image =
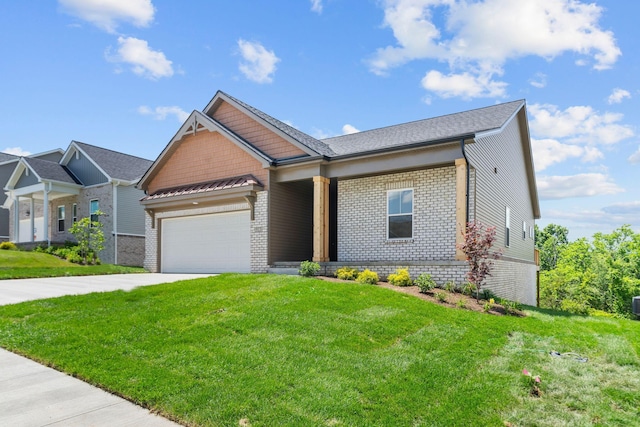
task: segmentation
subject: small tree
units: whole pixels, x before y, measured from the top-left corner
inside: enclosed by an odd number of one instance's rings
[[[499,259],[503,254],[499,251],[490,251],[496,237],[496,228],[493,226],[486,227],[478,221],[467,222],[466,231],[464,234],[464,242],[458,246],[465,253],[470,268],[467,274],[468,280],[476,286],[476,299],[479,300],[479,296],[481,289],[486,277],[491,275],[490,273],[493,267],[493,259]]]
[[[91,217],[85,217],[74,223],[69,231],[76,238],[84,264],[89,264],[89,257],[91,257],[91,262],[95,263],[98,259],[96,254],[104,248],[104,234],[102,230],[102,224],[98,221],[91,221]],[[100,211],[94,213],[98,218],[105,213]]]

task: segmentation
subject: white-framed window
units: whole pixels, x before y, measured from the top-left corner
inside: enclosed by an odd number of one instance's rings
[[[93,223],[93,221],[97,221],[99,220],[99,216],[95,213],[99,211],[99,201],[96,199],[90,201],[90,205],[89,209],[90,215],[90,219]]]
[[[77,204],[75,203],[73,203],[72,208],[72,222],[75,223],[77,222]]]
[[[529,228],[529,237],[532,239],[536,238],[535,237],[534,228],[535,227],[531,226]]]
[[[391,190],[387,191],[387,239],[391,240],[396,239],[409,239],[413,238],[413,189],[401,189],[399,190]]]
[[[65,230],[65,206],[58,206],[57,211],[58,228],[58,232],[64,232]]]
[[[525,221],[523,221],[522,226],[523,224],[522,233],[522,239],[525,240],[527,235],[527,226]]]
[[[510,208],[507,206],[505,209],[505,246],[508,247],[510,246]]]

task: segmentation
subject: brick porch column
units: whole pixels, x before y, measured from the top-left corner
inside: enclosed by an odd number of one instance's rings
[[[314,189],[313,210],[313,261],[318,262],[324,262],[329,261],[329,185],[330,181],[328,178],[320,176],[313,176]]]
[[[464,158],[455,159],[456,175],[456,236],[455,240],[456,244],[456,252],[455,259],[462,261],[466,260],[465,254],[458,247],[464,240],[464,233],[466,230],[466,225],[467,209],[466,205],[467,191],[467,177],[466,162]]]

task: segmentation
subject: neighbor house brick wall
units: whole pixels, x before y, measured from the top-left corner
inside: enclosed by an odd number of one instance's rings
[[[338,181],[338,261],[350,261],[366,263],[370,261],[431,261],[442,260],[451,261],[455,259],[455,211],[456,207],[455,166]],[[413,239],[405,241],[387,240],[387,187],[402,187],[413,188],[414,194]]]
[[[226,102],[222,102],[214,112],[213,117],[225,126],[244,139],[271,157],[277,159],[303,155],[307,154],[302,150],[275,133],[267,129],[264,124],[259,123],[249,116]]]
[[[117,241],[118,251],[118,264],[128,266],[142,266],[144,262],[145,252],[145,237],[139,236],[118,235]]]
[[[269,267],[267,258],[268,254],[268,191],[257,192],[257,198],[254,209],[254,219],[251,224],[251,273],[266,273]]]
[[[154,194],[157,190],[239,176],[252,173],[266,188],[268,171],[262,167],[260,162],[246,151],[216,132],[201,131],[194,135],[188,135],[184,136],[166,162],[151,181],[148,186],[148,194]]]

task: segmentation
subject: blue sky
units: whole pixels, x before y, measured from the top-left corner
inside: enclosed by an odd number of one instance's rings
[[[67,147],[72,139],[155,160],[191,110],[204,108],[218,88],[311,135],[320,138],[432,117],[518,99],[526,99],[543,217],[537,224],[558,223],[570,229],[570,239],[609,231],[625,223],[640,231],[640,81],[640,52],[637,47],[640,3],[600,0],[589,3],[571,0],[376,0],[204,1],[180,2],[165,0],[0,1],[0,123],[4,136],[0,151],[22,154]]]

